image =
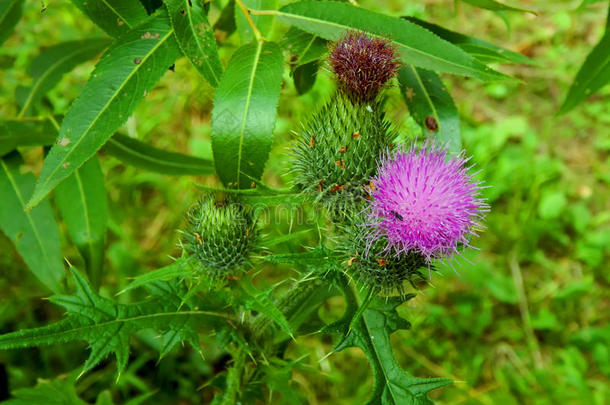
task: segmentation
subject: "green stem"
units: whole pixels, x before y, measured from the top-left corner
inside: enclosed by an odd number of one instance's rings
[[[220,405],[233,405],[237,403],[237,397],[242,385],[242,378],[245,366],[246,354],[242,348],[238,348],[233,355],[234,364],[228,371],[226,379],[226,388]]]

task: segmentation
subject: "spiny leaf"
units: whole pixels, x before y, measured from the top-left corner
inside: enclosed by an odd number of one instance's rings
[[[87,402],[85,402],[78,397],[74,384],[76,379],[72,375],[67,378],[59,378],[52,380],[39,379],[35,387],[21,388],[16,390],[11,393],[14,398],[1,402],[5,405],[30,405],[34,404],[55,405],[87,405]]]
[[[18,331],[0,336],[0,350],[43,345],[79,340],[83,340],[89,343],[91,351],[81,374],[89,370],[113,352],[117,359],[117,368],[120,375],[128,360],[130,336],[139,330],[153,328],[165,333],[169,330],[182,328],[185,323],[191,322],[211,324],[220,319],[225,319],[228,315],[211,310],[193,309],[178,309],[177,302],[181,302],[180,298],[174,299],[170,294],[156,295],[154,299],[135,304],[126,305],[116,303],[95,293],[86,280],[75,268],[70,268],[76,287],[76,294],[53,296],[50,301],[64,307],[67,312],[67,317],[56,323],[44,327]]]
[[[153,282],[178,278],[183,278],[191,275],[193,271],[188,264],[188,260],[185,258],[181,258],[167,266],[149,272],[135,278],[132,281],[126,288],[121,291],[121,293]]]
[[[216,93],[212,115],[212,144],[217,174],[227,187],[250,188],[252,183],[246,175],[257,179],[261,176],[270,151],[282,76],[283,58],[279,45],[271,42],[257,42],[243,46],[235,52],[222,78]]]
[[[57,204],[71,239],[78,249],[85,261],[86,269],[94,288],[99,288],[103,268],[108,210],[104,178],[97,156],[94,156],[58,186],[55,195]]]
[[[6,41],[13,31],[16,25],[19,21],[21,19],[24,0],[0,0],[0,46]]]
[[[98,26],[111,36],[116,37],[125,33],[132,29],[147,18],[147,12],[139,1],[131,0],[71,0],[73,4],[77,7]]]
[[[235,6],[234,10],[235,14],[235,21],[237,30],[241,38],[243,43],[248,43],[255,39],[251,27],[239,6]],[[263,36],[266,36],[271,30],[273,22],[273,16],[263,16],[251,15],[252,20]],[[245,6],[251,9],[276,9],[278,6],[279,0],[242,0]]]
[[[71,71],[78,65],[94,57],[99,54],[110,44],[109,40],[102,38],[89,39],[65,42],[53,46],[47,49],[33,59],[28,68],[28,73],[34,80],[32,86],[27,89],[28,93],[19,115],[21,117],[28,115],[44,94],[53,88],[60,80],[64,74]]]
[[[31,194],[34,187],[35,177],[30,173],[22,173],[21,168],[23,161],[18,153],[14,152],[0,160],[0,228],[12,241],[33,274],[48,288],[57,294],[62,291],[61,281],[65,273],[60,247],[59,232],[50,203],[47,200],[29,212],[24,212],[26,200]]]
[[[104,145],[104,150],[121,161],[127,164],[150,171],[156,172],[169,175],[201,175],[210,174],[214,172],[213,162],[203,159],[178,153],[162,150],[149,145],[138,140],[119,133],[117,133]]]
[[[442,378],[416,378],[404,371],[395,360],[390,339],[391,334],[400,329],[408,329],[411,325],[397,314],[396,307],[405,301],[397,298],[384,299],[375,298],[364,312],[361,318],[356,321],[348,335],[342,340],[336,348],[337,352],[349,347],[360,347],[366,355],[372,368],[374,380],[373,387],[373,393],[366,404],[402,405],[407,404],[419,405],[432,404],[425,394],[432,390],[449,384],[453,381]]]
[[[423,129],[425,135],[434,138],[439,145],[446,146],[450,152],[460,153],[461,149],[460,124],[457,109],[450,95],[438,75],[433,72],[411,66],[407,66],[400,69],[398,76],[401,92],[411,115]]]
[[[332,1],[303,1],[285,6],[278,11],[265,10],[261,13],[275,15],[283,21],[310,33],[335,42],[348,30],[353,29],[365,31],[372,35],[381,36],[391,39],[402,59],[405,63],[436,71],[475,77],[484,80],[495,80],[508,78],[507,77],[487,67],[454,45],[438,37],[432,33],[414,24],[404,20],[380,14],[344,3]]]
[[[39,203],[56,185],[67,177],[93,155],[127,119],[136,106],[153,87],[174,61],[179,53],[167,15],[161,13],[152,17],[145,23],[121,36],[105,54],[100,61],[87,84],[64,118],[57,142],[46,157],[41,174],[32,197],[27,207],[29,209]]]
[[[607,30],[601,40],[592,50],[579,70],[558,114],[563,114],[571,110],[581,103],[594,93],[610,82],[610,30]]]
[[[502,48],[482,40],[449,30],[441,26],[424,21],[414,17],[407,16],[402,18],[420,26],[432,32],[442,38],[456,45],[483,63],[500,62],[505,62],[527,64],[534,64],[535,62],[529,58],[519,53]]]
[[[218,86],[222,72],[222,66],[218,54],[214,32],[208,21],[207,13],[196,1],[188,0],[165,0],[174,29],[176,38],[179,45],[183,52],[203,77],[214,87]]]

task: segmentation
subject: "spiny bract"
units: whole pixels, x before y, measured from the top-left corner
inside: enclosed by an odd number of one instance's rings
[[[380,102],[369,104],[354,104],[343,95],[336,94],[324,105],[322,109],[311,117],[303,127],[294,152],[295,160],[296,184],[301,190],[321,198],[323,203],[329,208],[340,209],[360,199],[366,194],[365,187],[371,177],[375,175],[380,155],[391,147],[391,141],[395,135],[386,119]]]
[[[251,208],[239,202],[236,198],[230,197],[217,201],[212,194],[205,194],[189,211],[187,215],[187,228],[182,233],[182,246],[192,257],[196,266],[200,267],[210,278],[217,280],[234,274],[243,268],[247,262],[254,243],[258,235],[255,218]]]
[[[480,194],[481,186],[468,173],[467,160],[463,152],[457,156],[449,158],[446,151],[428,142],[423,148],[419,149],[414,146],[386,154],[382,161],[376,177],[372,180],[371,195],[369,202],[369,225],[371,232],[369,239],[371,243],[380,238],[387,239],[389,248],[397,254],[409,254],[414,252],[422,254],[428,262],[436,258],[450,258],[457,252],[460,245],[468,246],[470,236],[476,236],[475,230],[488,208]]]

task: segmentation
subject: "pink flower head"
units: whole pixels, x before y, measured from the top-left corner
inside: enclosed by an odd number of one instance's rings
[[[462,151],[457,157],[448,158],[445,150],[436,147],[432,144],[427,144],[419,150],[414,146],[389,153],[383,158],[376,177],[372,180],[370,205],[368,213],[372,230],[369,237],[369,243],[384,236],[388,241],[388,248],[398,254],[419,253],[425,257],[428,263],[435,258],[449,258],[458,252],[458,245],[469,246],[469,236],[476,236],[474,230],[489,208],[480,195],[481,186],[468,173],[469,167],[465,167],[468,160]]]

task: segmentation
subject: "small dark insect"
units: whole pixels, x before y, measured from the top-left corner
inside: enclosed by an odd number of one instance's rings
[[[438,123],[436,119],[432,116],[427,116],[425,119],[425,125],[428,130],[436,132],[438,129]]]
[[[183,16],[184,15],[186,14],[186,11],[183,9],[181,9],[180,12]]]
[[[135,57],[133,61],[136,65],[141,63],[142,61],[142,59],[138,57]]]
[[[398,213],[396,211],[392,210],[389,212],[397,219],[401,221],[403,221],[404,218]]]
[[[175,72],[175,64],[176,63],[172,64],[169,68],[170,71]]]

